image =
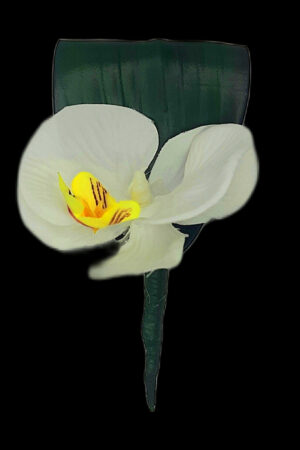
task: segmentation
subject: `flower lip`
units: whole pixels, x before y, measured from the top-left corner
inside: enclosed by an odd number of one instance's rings
[[[90,226],[85,224],[82,222],[77,218],[76,217],[73,213],[69,206],[67,206],[67,208],[70,214],[74,219],[74,220],[83,225],[87,227],[91,228]]]
[[[73,179],[71,184],[72,190],[68,187],[59,173],[59,186],[67,204],[68,211],[77,222],[91,228],[96,232],[101,228],[134,219],[138,217],[140,213],[140,205],[134,200],[123,201],[117,202],[108,192],[103,186],[98,179],[88,172],[79,172]]]

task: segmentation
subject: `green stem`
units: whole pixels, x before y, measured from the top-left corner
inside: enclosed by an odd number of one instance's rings
[[[169,271],[166,269],[160,269],[144,275],[144,310],[142,322],[142,336],[145,352],[145,364],[144,377],[145,391],[147,404],[151,412],[154,412],[156,404],[156,399],[157,379],[159,371],[163,336],[163,322],[166,305],[168,286]]]

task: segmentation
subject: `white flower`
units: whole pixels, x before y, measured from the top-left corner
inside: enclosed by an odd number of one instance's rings
[[[132,274],[140,274],[160,268],[171,268],[177,265],[182,258],[185,235],[173,227],[172,223],[187,224],[203,223],[230,215],[242,207],[251,195],[257,181],[258,165],[251,133],[244,126],[233,124],[213,125],[196,128],[170,139],[163,147],[147,181],[144,172],[153,158],[158,147],[158,134],[155,126],[151,120],[134,110],[114,105],[79,105],[67,107],[43,123],[28,144],[21,161],[18,180],[18,202],[21,216],[26,226],[44,243],[59,250],[70,250],[107,243],[119,236],[130,227],[123,244],[116,255],[100,264],[92,266],[89,271],[90,278],[99,279]]]

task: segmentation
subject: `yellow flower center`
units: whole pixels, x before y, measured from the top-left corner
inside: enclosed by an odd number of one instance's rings
[[[117,202],[107,191],[102,185],[98,179],[88,172],[80,172],[73,179],[71,185],[71,190],[65,183],[60,174],[58,174],[59,180],[59,186],[67,204],[68,209],[73,218],[82,224],[92,228],[95,233],[99,229],[107,226],[116,224],[137,218],[140,213],[140,206],[138,202],[134,200],[128,200]]]

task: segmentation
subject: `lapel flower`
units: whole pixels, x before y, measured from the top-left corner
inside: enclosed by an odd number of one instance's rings
[[[171,224],[175,223],[187,225],[205,223],[213,219],[220,219],[234,213],[246,203],[254,189],[258,173],[258,164],[251,133],[246,127],[235,124],[207,125],[180,134],[169,140],[162,148],[147,180],[144,173],[153,159],[158,147],[159,139],[155,125],[149,118],[134,110],[122,106],[92,104],[67,107],[44,122],[33,136],[24,152],[20,165],[18,180],[18,203],[21,216],[28,229],[45,244],[59,250],[69,250],[101,245],[113,240],[120,236],[124,236],[117,254],[103,262],[92,266],[89,270],[89,276],[95,280],[125,275],[137,275],[163,268],[169,269],[178,265],[182,258],[185,235]]]

